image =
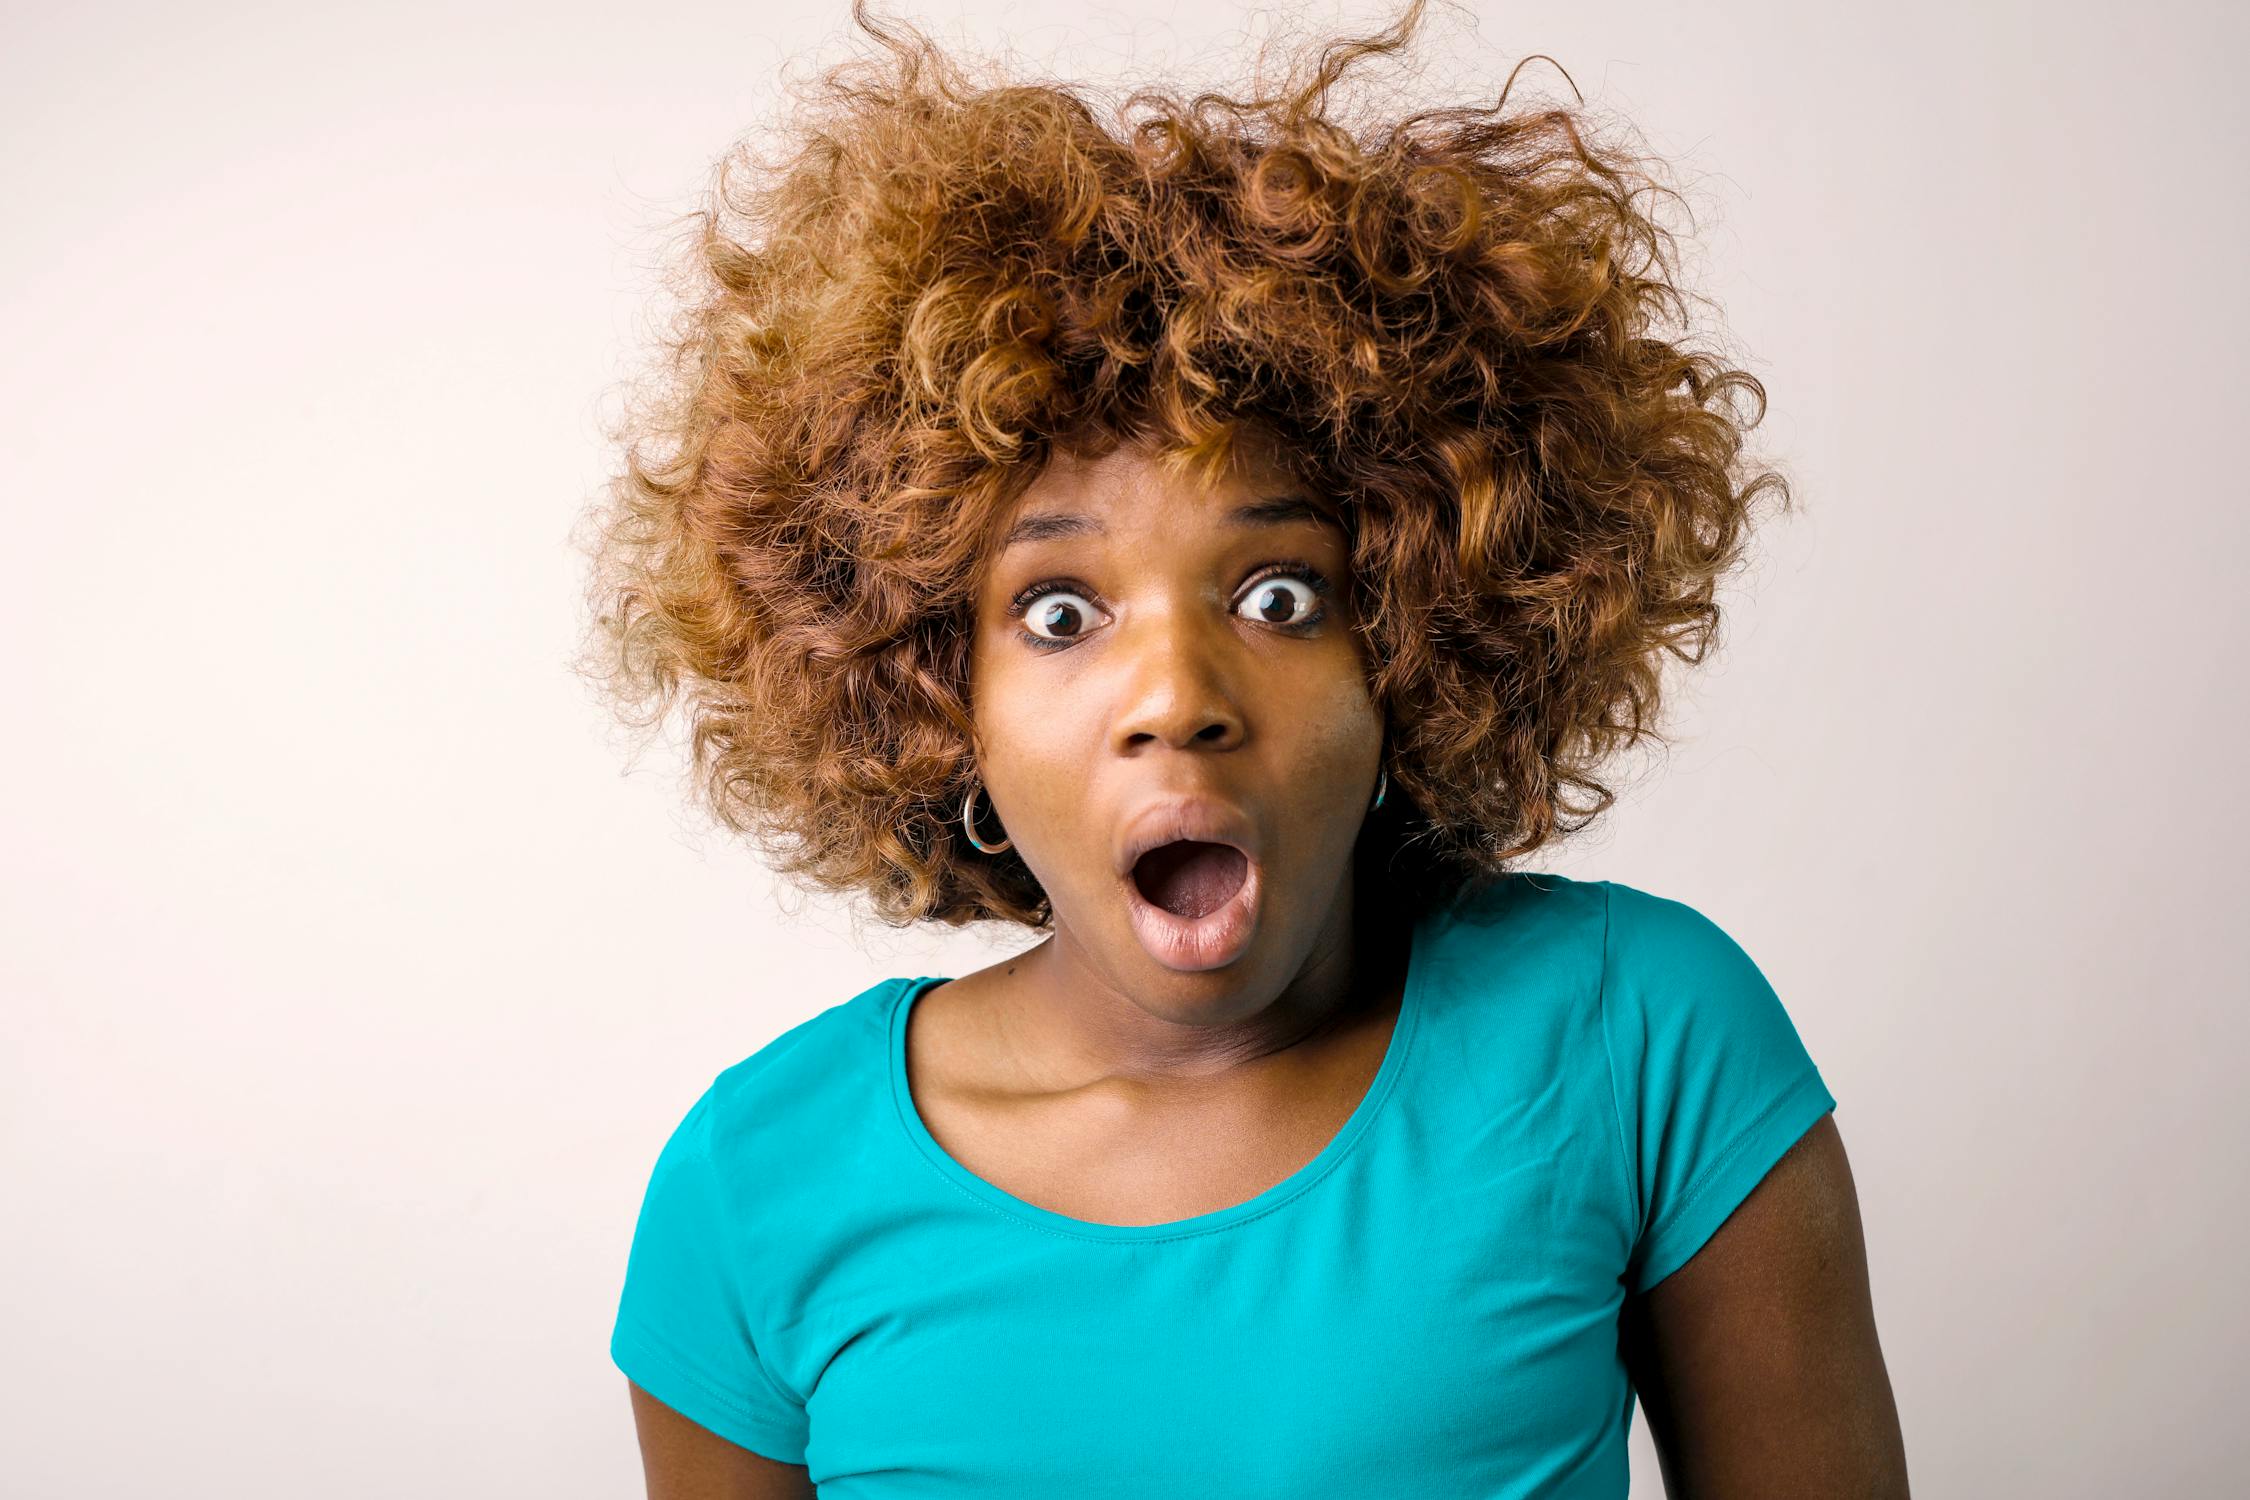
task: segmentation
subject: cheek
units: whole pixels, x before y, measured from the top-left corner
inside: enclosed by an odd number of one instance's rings
[[[1372,786],[1385,745],[1381,713],[1357,679],[1338,682],[1321,692],[1310,693],[1290,704],[1286,711],[1296,722],[1288,736],[1294,747],[1290,758],[1297,766],[1289,778],[1291,800],[1302,804],[1305,816],[1322,824],[1337,824],[1338,837],[1351,838],[1350,819],[1338,820],[1338,810],[1355,804],[1361,784]]]
[[[1382,736],[1382,717],[1356,669],[1338,672],[1300,693],[1289,711],[1304,718],[1309,751],[1341,774],[1355,774],[1373,761],[1379,752]]]
[[[1102,738],[1101,723],[1086,694],[1061,690],[1052,675],[1041,676],[1038,661],[1010,660],[1019,654],[1005,649],[979,653],[972,689],[971,714],[978,740],[977,766],[1004,806],[1003,816],[1020,846],[1045,843],[1051,831],[1083,822],[1088,768],[1095,760]]]
[[[1039,745],[1069,733],[1074,713],[1074,695],[1058,691],[1052,672],[1041,674],[1041,662],[1032,650],[1002,643],[982,645],[973,653],[970,692],[971,717],[989,761],[1039,753]]]
[[[968,693],[971,718],[987,762],[1022,738],[1021,701],[1025,688],[1019,653],[997,638],[993,626],[979,625],[970,655]]]

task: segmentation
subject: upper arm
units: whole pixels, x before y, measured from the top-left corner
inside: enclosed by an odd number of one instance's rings
[[[1671,1500],[1740,1500],[1817,1495],[1843,1500],[1905,1500],[1908,1492],[1903,1440],[1874,1322],[1862,1226],[1848,1159],[1832,1114],[1822,1116],[1776,1164],[1693,1257],[1644,1293],[1628,1297],[1621,1321],[1621,1349],[1641,1400]]]
[[[808,1493],[802,1486],[781,1491],[717,1487],[713,1476],[756,1467],[737,1454],[802,1475],[810,1429],[804,1402],[770,1365],[759,1343],[768,1311],[763,1300],[778,1278],[770,1258],[775,1237],[750,1206],[765,1170],[741,1151],[744,1111],[729,1108],[716,1082],[687,1113],[658,1154],[636,1223],[610,1342],[611,1360],[629,1380],[654,1496]],[[688,1488],[656,1488],[658,1475],[706,1476]]]
[[[644,1470],[647,1500],[808,1500],[816,1494],[805,1465],[783,1463],[752,1451],[714,1433],[668,1407],[630,1380],[628,1384]]]

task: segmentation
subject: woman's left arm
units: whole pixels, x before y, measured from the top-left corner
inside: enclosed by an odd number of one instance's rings
[[[1620,1320],[1621,1349],[1657,1450],[1668,1500],[1906,1500],[1909,1494],[1902,1433],[1875,1327],[1860,1212],[1846,1153],[1832,1113],[1811,1127],[1692,1258],[1643,1295],[1628,1296]]]

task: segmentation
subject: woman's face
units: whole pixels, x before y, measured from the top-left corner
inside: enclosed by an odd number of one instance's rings
[[[1154,1010],[1190,1014],[1206,999],[1276,996],[1349,930],[1351,855],[1376,784],[1383,736],[1351,625],[1348,539],[1328,498],[1302,489],[1255,439],[1213,491],[1163,477],[1143,450],[1129,445],[1091,463],[1059,455],[1001,522],[978,589],[971,685],[979,767],[990,803],[977,802],[977,836],[989,843],[1008,837],[1055,907],[1057,947],[1096,977]],[[1137,841],[1178,839],[1189,837],[1132,864]],[[1255,859],[1217,846],[1224,837]]]

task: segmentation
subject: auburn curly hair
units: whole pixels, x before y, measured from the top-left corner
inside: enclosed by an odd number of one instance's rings
[[[1753,501],[1790,493],[1776,470],[1743,471],[1744,439],[1766,409],[1760,382],[1662,329],[1687,317],[1671,234],[1640,203],[1664,188],[1636,155],[1599,143],[1581,108],[1432,107],[1397,119],[1344,117],[1330,96],[1359,58],[1402,50],[1425,13],[1417,0],[1386,30],[1291,58],[1284,87],[1243,98],[1142,86],[1103,116],[1077,87],[978,74],[854,0],[853,19],[880,47],[817,78],[771,160],[742,143],[721,158],[692,230],[683,303],[652,387],[635,391],[617,433],[625,461],[592,513],[591,630],[579,664],[628,722],[655,727],[686,699],[698,798],[786,877],[868,899],[884,922],[1053,924],[1048,898],[1020,858],[968,850],[958,812],[976,783],[968,664],[979,564],[999,518],[1058,450],[1092,456],[1139,441],[1174,475],[1214,473],[1245,426],[1261,427],[1350,519],[1355,623],[1385,722],[1390,791],[1360,840],[1389,897],[1411,904],[1454,897],[1611,805],[1598,765],[1657,729],[1663,653],[1699,663],[1718,626],[1715,581],[1740,559]]]

